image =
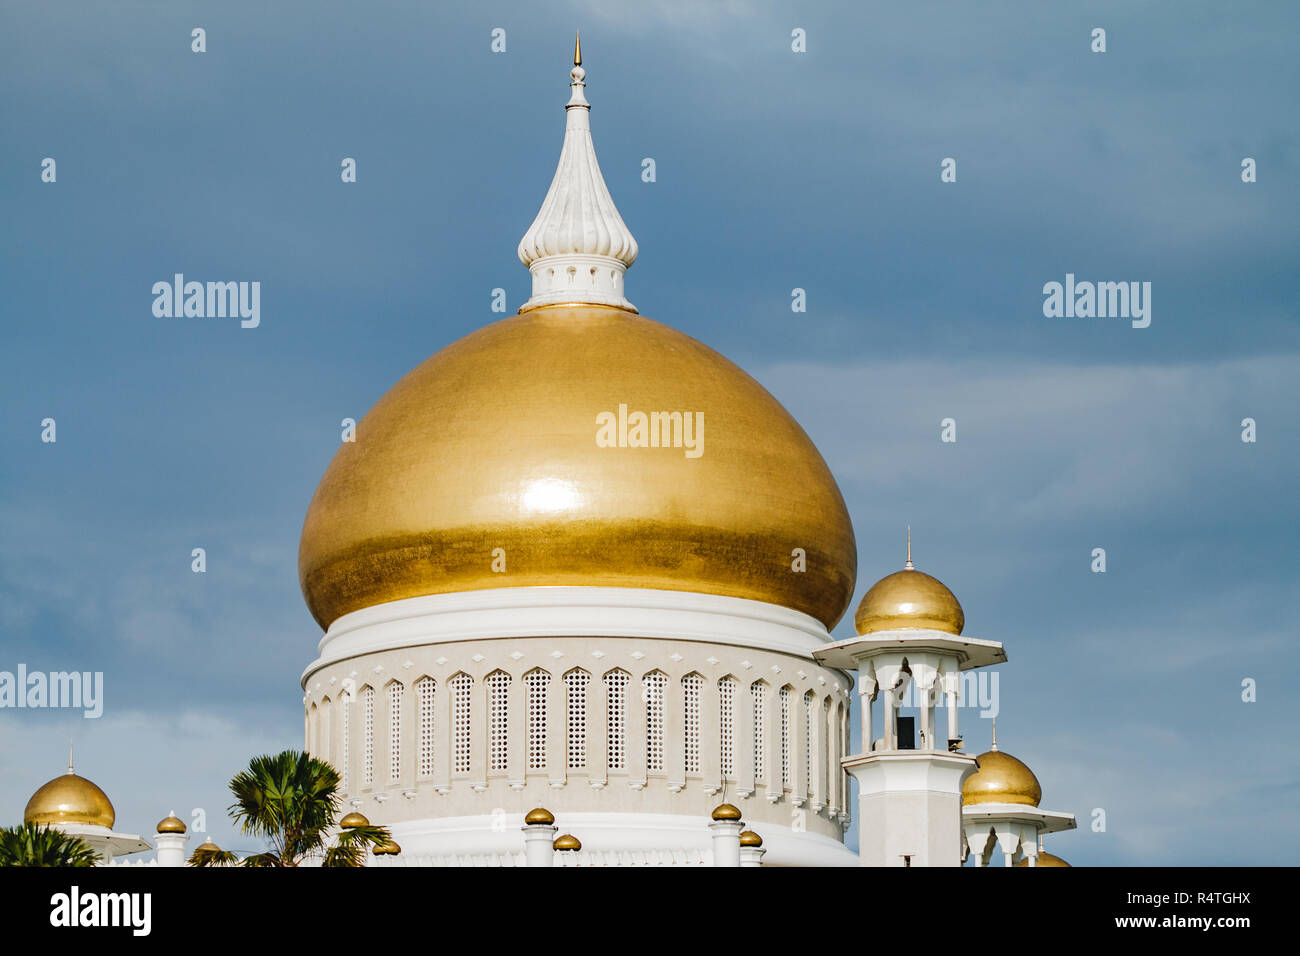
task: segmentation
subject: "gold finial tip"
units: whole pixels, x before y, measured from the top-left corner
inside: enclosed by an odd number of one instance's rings
[[[911,546],[910,523],[907,527],[907,547],[905,569],[915,569],[912,561]]]
[[[996,751],[998,750],[996,738],[996,719],[993,719],[992,726],[992,731],[991,750]]]
[[[580,33],[575,30],[575,39],[574,58],[573,62],[575,66],[580,66],[582,62],[580,40]]]

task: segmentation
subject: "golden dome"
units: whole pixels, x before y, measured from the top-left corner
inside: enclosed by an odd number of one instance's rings
[[[733,805],[727,803],[723,803],[715,808],[712,812],[712,819],[715,821],[736,821],[741,819],[741,811]]]
[[[568,834],[563,834],[554,841],[553,846],[554,850],[571,851],[576,851],[581,849],[581,842],[575,837]]]
[[[879,580],[863,597],[855,614],[855,626],[859,636],[884,630],[908,628],[932,629],[960,635],[964,626],[964,613],[955,596],[942,582],[930,575],[912,568],[909,558],[908,566]]]
[[[368,818],[359,812],[353,811],[345,815],[339,822],[340,829],[351,829],[361,827],[366,827],[370,825]]]
[[[1041,786],[1030,768],[1017,758],[995,748],[978,756],[978,770],[964,781],[962,789],[962,801],[964,805],[987,803],[1020,804],[1037,807],[1042,797]]]
[[[156,833],[185,833],[187,828],[185,824],[182,820],[175,816],[173,812],[157,824]]]
[[[372,852],[375,855],[399,855],[402,847],[390,838],[381,842],[373,847]]]
[[[1036,864],[1037,868],[1050,867],[1063,867],[1068,868],[1072,866],[1060,857],[1041,850],[1038,854]],[[1023,859],[1014,865],[1018,867],[1028,867],[1028,859]]]
[[[761,847],[763,842],[761,836],[752,830],[745,830],[740,835],[739,841],[741,846]]]
[[[748,598],[799,610],[833,627],[850,601],[856,574],[856,546],[849,516],[834,478],[810,438],[776,400],[736,365],[682,332],[620,308],[585,305],[543,306],[482,328],[430,357],[388,391],[357,426],[356,441],[342,444],[321,481],[305,517],[298,566],[305,600],[322,628],[349,611],[416,596],[506,587],[571,585],[668,589]],[[670,412],[704,424],[699,456],[683,447],[603,447],[598,444],[598,414],[619,415],[622,408],[629,420],[635,413]],[[792,572],[793,550],[803,549],[806,572]],[[503,553],[505,573],[494,571],[494,558]]]
[[[544,808],[539,807],[532,810],[525,816],[525,825],[554,825],[554,817],[552,813]]]
[[[101,826],[111,829],[115,821],[115,811],[107,795],[94,783],[70,771],[42,785],[30,798],[24,811],[24,824],[85,824]]]

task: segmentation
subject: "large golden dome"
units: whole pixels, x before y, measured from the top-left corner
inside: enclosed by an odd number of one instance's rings
[[[24,811],[24,824],[88,824],[101,826],[111,829],[115,821],[115,811],[107,795],[97,785],[70,770],[40,787],[29,800]]]
[[[396,384],[359,423],[355,443],[343,443],[321,481],[305,518],[298,566],[305,599],[322,628],[350,611],[414,596],[504,587],[569,585],[656,588],[749,598],[800,610],[832,627],[844,613],[856,579],[856,549],[851,523],[838,487],[814,444],[784,408],[741,368],[683,333],[618,307],[546,305],[485,327],[433,355]],[[599,447],[597,415],[635,412],[703,413],[702,454],[689,458],[684,447]],[[792,571],[796,548],[806,553],[806,572]]]
[[[1013,756],[999,751],[995,748],[978,756],[978,770],[964,781],[962,789],[962,801],[964,805],[987,803],[1020,804],[1037,807],[1042,797],[1042,790],[1038,780],[1028,766]]]
[[[855,626],[858,634],[863,635],[883,630],[911,628],[933,629],[959,635],[964,627],[964,613],[955,596],[942,582],[930,575],[912,568],[909,560],[907,567],[880,580],[864,595],[855,614]]]
[[[1045,851],[1040,851],[1037,856],[1036,865],[1039,868],[1071,868],[1070,864],[1060,857]],[[1026,858],[1015,864],[1016,867],[1028,867],[1028,859]]]

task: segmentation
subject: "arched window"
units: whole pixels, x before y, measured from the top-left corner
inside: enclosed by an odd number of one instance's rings
[[[373,783],[374,749],[374,703],[375,693],[373,687],[365,686],[362,691],[363,731],[363,786],[367,786]]]
[[[393,681],[388,686],[389,708],[389,752],[390,780],[398,780],[401,772],[401,746],[403,686],[399,681]]]
[[[418,740],[417,747],[417,771],[420,776],[425,777],[431,776],[434,770],[435,738],[435,713],[436,683],[434,679],[426,676],[415,683],[418,710],[417,723]]]
[[[490,674],[486,680],[488,691],[488,735],[489,769],[493,771],[507,770],[508,765],[509,752],[508,741],[508,691],[511,678],[505,672],[498,670]]]
[[[572,769],[586,768],[587,720],[586,695],[587,687],[590,681],[590,674],[580,669],[572,669],[564,677],[566,692],[566,727],[567,768]]]
[[[646,754],[648,771],[664,771],[664,712],[667,681],[667,677],[662,671],[654,671],[645,675],[643,679],[644,696],[646,707]]]
[[[307,730],[307,750],[311,755],[319,757],[319,715],[317,703],[312,703],[308,711]]]
[[[607,769],[612,770],[626,770],[626,698],[630,675],[625,671],[615,668],[604,675],[606,690],[607,716],[608,725],[607,734]]]
[[[792,722],[792,710],[793,688],[788,685],[781,687],[779,694],[780,728],[781,781],[783,789],[792,789],[792,780],[790,754]]]
[[[735,778],[735,714],[737,679],[728,675],[719,681],[720,730],[721,752],[721,773],[724,778]]]
[[[527,713],[526,717],[527,735],[527,770],[545,770],[547,765],[547,697],[550,679],[549,672],[536,668],[525,675]]]
[[[469,772],[471,764],[471,742],[470,735],[471,719],[470,710],[473,679],[468,674],[460,673],[450,680],[452,695],[453,725],[453,768],[455,772]]]
[[[330,731],[331,704],[329,697],[324,697],[320,705],[320,724],[321,732],[319,744],[322,756],[333,763],[334,758],[330,750]]]
[[[766,710],[768,685],[760,679],[751,685],[753,716],[754,777],[756,781],[766,781]]]

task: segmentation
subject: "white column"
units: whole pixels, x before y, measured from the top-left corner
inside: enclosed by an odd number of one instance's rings
[[[718,867],[739,867],[741,863],[741,851],[739,839],[744,824],[737,820],[719,820],[709,823],[712,833],[713,855],[713,866]]]
[[[745,846],[740,848],[740,867],[758,867],[762,866],[762,857],[767,851],[760,846]]]
[[[154,837],[157,850],[156,857],[157,865],[161,867],[181,867],[186,865],[185,845],[187,841],[186,833],[159,833]]]
[[[876,697],[877,685],[875,678],[859,671],[858,690],[860,697],[861,721],[861,742],[860,753],[871,753],[874,743],[872,713],[872,704]]]
[[[526,866],[531,867],[548,867],[553,866],[555,853],[553,848],[553,844],[558,830],[557,826],[544,824],[533,824],[520,827],[524,835]]]

